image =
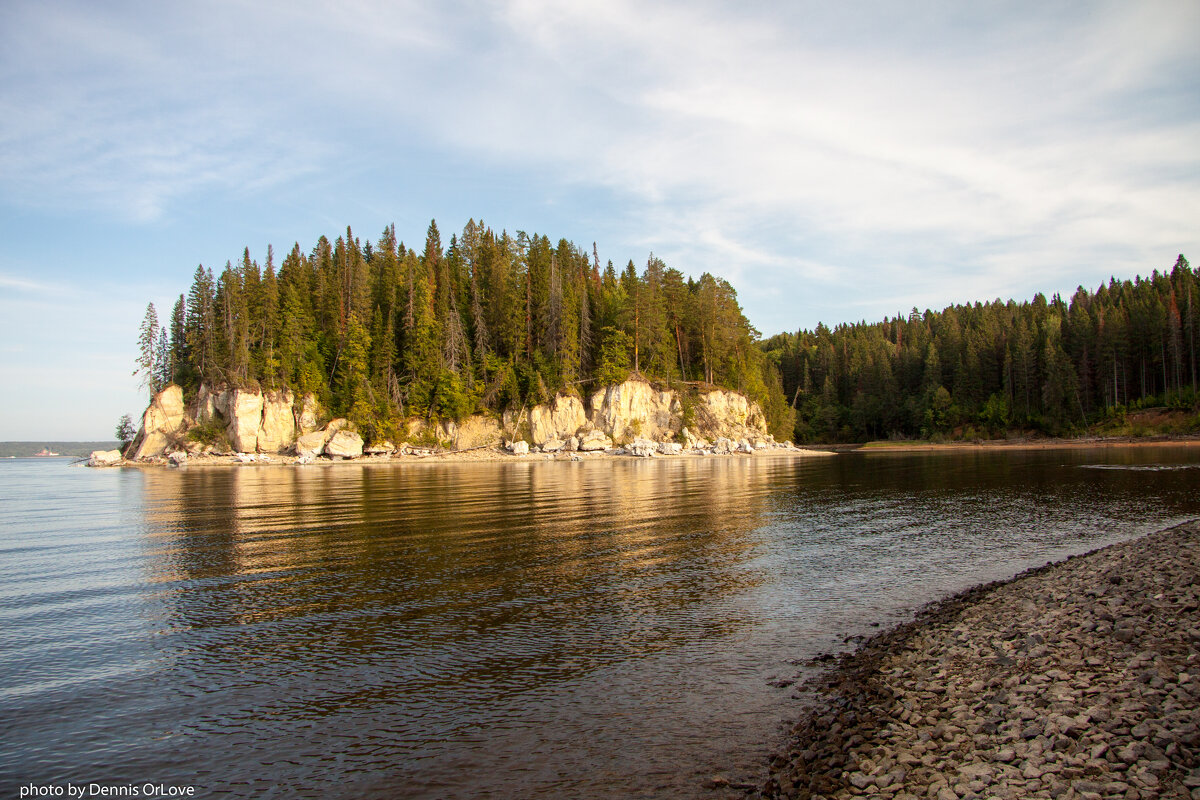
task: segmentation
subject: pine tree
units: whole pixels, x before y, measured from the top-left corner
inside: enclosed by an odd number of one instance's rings
[[[160,350],[159,345],[159,325],[157,313],[153,301],[148,305],[139,329],[137,366],[133,374],[140,377],[140,387],[148,389],[151,400],[158,390],[158,372],[157,367]]]

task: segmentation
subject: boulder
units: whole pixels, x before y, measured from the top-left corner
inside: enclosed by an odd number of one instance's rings
[[[181,435],[186,419],[182,390],[179,386],[172,384],[156,394],[143,414],[142,426],[130,449],[130,460],[148,459],[162,455],[167,447]]]
[[[580,434],[578,449],[585,452],[607,450],[611,449],[613,445],[612,439],[602,431],[594,429],[590,429]]]
[[[718,437],[713,444],[711,450],[715,454],[728,454],[733,452],[737,445],[726,437]]]
[[[175,451],[167,454],[168,461],[171,465],[178,466],[182,466],[187,463],[188,457],[187,453],[183,451]]]
[[[659,443],[657,447],[659,453],[663,455],[677,455],[681,454],[683,447],[681,443],[664,441]]]
[[[342,458],[356,458],[363,455],[363,439],[358,433],[345,429],[338,429],[325,445],[324,450],[326,456]]]
[[[506,443],[506,449],[514,455],[525,455],[529,453],[529,447],[528,443],[522,440],[519,440]]]
[[[382,441],[363,448],[363,453],[367,455],[390,455],[395,452],[396,448],[391,442],[387,440]]]
[[[264,399],[261,391],[249,389],[234,389],[229,392],[228,419],[226,434],[232,448],[238,453],[255,453],[258,448],[258,432],[262,423]]]
[[[566,446],[566,442],[560,439],[553,439],[541,445],[541,452],[552,453],[563,450]]]
[[[270,391],[264,395],[260,427],[257,433],[257,450],[263,453],[278,453],[290,448],[295,438],[295,416],[293,410],[294,395],[290,391],[285,390],[276,392]]]
[[[327,437],[325,431],[314,431],[300,436],[296,439],[294,448],[298,456],[311,458],[322,454],[326,445]]]
[[[647,458],[652,457],[657,453],[658,445],[654,442],[648,439],[638,438],[624,448],[625,452],[631,456]]]
[[[565,449],[569,452],[574,452],[578,451],[581,442],[577,436],[570,436],[565,443]]]
[[[86,466],[93,467],[105,467],[118,465],[122,460],[122,455],[120,450],[115,449],[104,451],[93,451],[90,456]]]

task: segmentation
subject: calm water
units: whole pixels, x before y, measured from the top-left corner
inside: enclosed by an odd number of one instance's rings
[[[0,797],[15,797],[21,784],[160,784],[196,787],[197,796],[268,797],[704,797],[707,776],[757,779],[798,701],[769,683],[803,674],[792,662],[838,647],[844,637],[901,619],[926,600],[1057,557],[1200,516],[1200,448],[1175,448],[912,455],[854,454],[825,459],[732,458],[275,469],[85,470],[57,460],[0,461]]]

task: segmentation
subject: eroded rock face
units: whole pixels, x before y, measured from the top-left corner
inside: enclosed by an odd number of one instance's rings
[[[589,423],[581,400],[573,395],[558,394],[548,404],[535,406],[529,413],[530,434],[534,444],[541,445],[554,440],[563,440],[573,435]]]
[[[186,418],[181,387],[172,384],[158,393],[144,412],[141,430],[131,446],[130,459],[135,460],[151,458],[162,455],[169,444],[180,435],[185,424]]]
[[[315,396],[310,393],[301,397],[301,403],[296,422],[298,434],[308,434],[321,429],[320,420],[322,413],[322,409]]]
[[[263,418],[264,399],[261,391],[246,389],[233,389],[229,393],[226,435],[234,451],[242,453],[255,453],[258,448],[258,434]]]
[[[480,414],[465,417],[460,423],[449,422],[444,424],[444,438],[453,442],[454,448],[458,450],[497,445],[503,441],[503,435],[499,421],[492,417]]]
[[[278,453],[290,448],[295,439],[295,417],[293,411],[294,396],[289,390],[275,392],[268,392],[264,395],[260,426],[257,433],[257,450],[263,453]]]
[[[590,400],[592,425],[616,440],[634,439],[640,436],[655,439],[665,438],[679,431],[681,425],[682,407],[674,391],[658,391],[643,380],[630,379],[621,384],[611,385],[595,393]]]
[[[347,458],[356,458],[363,455],[363,439],[359,434],[348,430],[342,429],[334,433],[324,447],[325,454],[332,457]]]

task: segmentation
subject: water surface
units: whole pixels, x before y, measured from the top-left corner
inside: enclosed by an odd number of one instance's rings
[[[157,783],[195,786],[200,797],[705,796],[707,776],[758,779],[796,704],[793,688],[770,685],[805,674],[793,662],[846,645],[843,639],[904,618],[918,605],[978,582],[1200,515],[1200,448],[1161,448],[848,455],[819,459],[765,457],[320,467],[87,470],[45,459],[0,462],[0,797],[24,784]]]

